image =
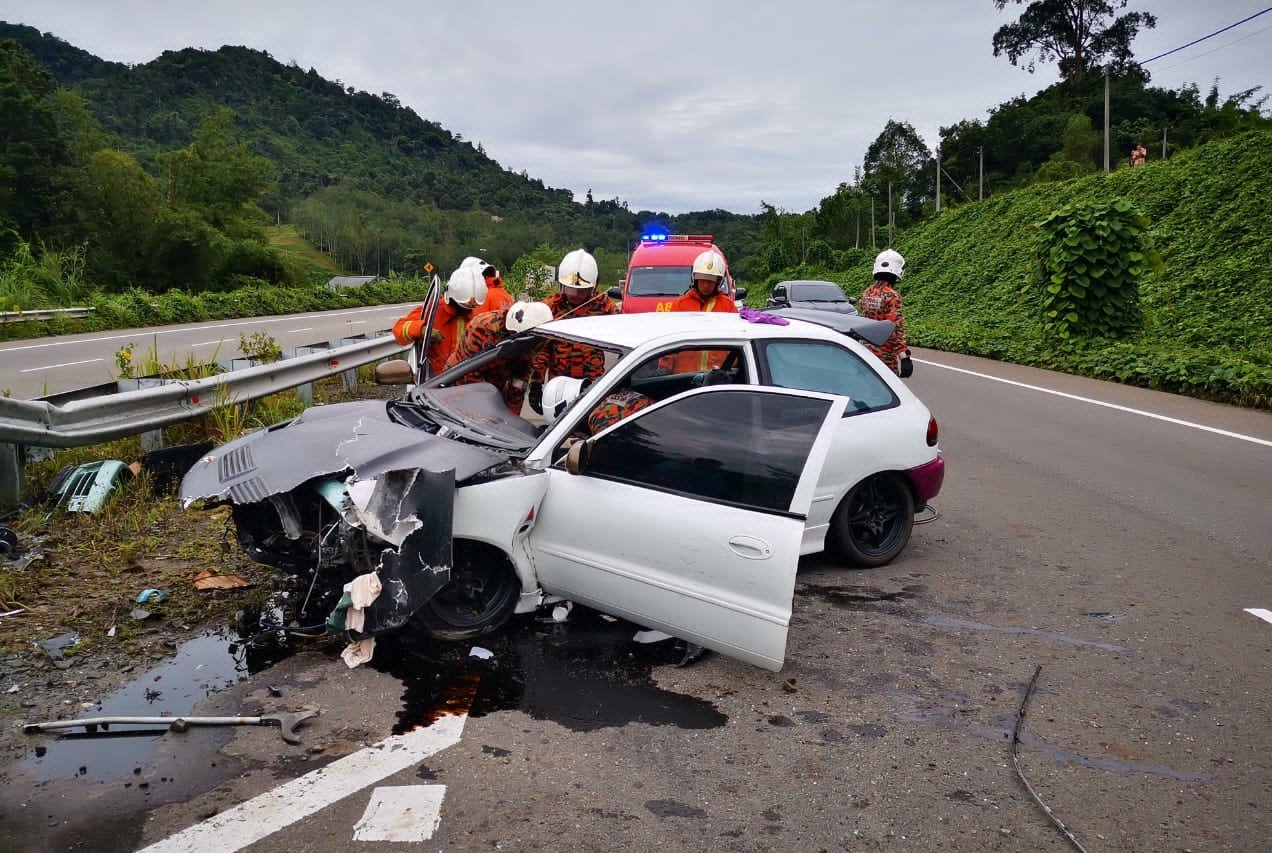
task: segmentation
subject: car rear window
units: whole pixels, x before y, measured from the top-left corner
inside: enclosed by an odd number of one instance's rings
[[[790,284],[790,299],[797,301],[847,301],[847,296],[836,286],[832,284],[820,283],[816,284]]]
[[[765,384],[848,396],[851,401],[846,414],[892,407],[899,402],[890,387],[871,366],[849,349],[829,342],[805,341],[768,341],[762,346],[762,368],[768,376]]]

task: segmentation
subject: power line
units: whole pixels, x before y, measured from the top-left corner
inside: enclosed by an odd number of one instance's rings
[[[1261,29],[1196,55],[1167,66],[1159,67],[1158,71],[1165,71],[1182,66],[1219,51],[1224,50],[1249,39],[1259,35],[1272,29],[1272,24]]]
[[[1204,41],[1272,11],[1272,7],[1268,7],[1256,13],[1223,28],[1173,49],[1138,63],[1141,66],[1161,58],[1168,56]]]

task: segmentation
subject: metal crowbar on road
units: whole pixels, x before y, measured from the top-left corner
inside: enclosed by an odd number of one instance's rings
[[[225,716],[221,717],[203,716],[158,717],[136,716],[109,716],[25,724],[23,732],[29,734],[81,727],[87,732],[95,732],[99,729],[106,730],[112,725],[163,725],[176,732],[183,732],[192,726],[278,725],[285,742],[292,744],[300,744],[296,731],[302,722],[317,716],[316,710],[297,713],[285,713],[256,716]]]

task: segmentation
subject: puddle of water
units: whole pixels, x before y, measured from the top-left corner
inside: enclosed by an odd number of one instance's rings
[[[380,638],[372,665],[400,679],[405,687],[404,705],[394,731],[404,731],[447,713],[456,692],[476,685],[468,715],[476,717],[505,710],[518,710],[536,719],[552,721],[577,732],[637,723],[695,729],[721,727],[728,720],[711,702],[661,689],[653,683],[652,668],[681,661],[686,646],[675,640],[640,645],[631,639],[637,627],[621,620],[610,622],[595,612],[577,606],[567,623],[541,623],[528,616],[518,618],[506,630],[464,644],[442,644],[407,631]],[[469,655],[472,645],[494,652],[487,661]]]
[[[928,624],[941,627],[1035,636],[1080,646],[1091,647],[1117,653],[1129,652],[1128,648],[1119,645],[1074,638],[1060,633],[1038,629],[1008,626],[1004,627],[949,617],[935,615],[923,617],[922,621]]]
[[[101,701],[93,709],[81,709],[74,718],[108,716],[179,716],[189,714],[196,703],[245,677],[248,669],[230,653],[231,638],[222,632],[199,637],[182,644],[172,658],[153,668]],[[23,765],[39,781],[74,778],[96,781],[110,780],[130,775],[150,758],[165,728],[155,727],[117,726],[106,733],[87,735],[79,728],[45,742],[42,753],[24,760]]]

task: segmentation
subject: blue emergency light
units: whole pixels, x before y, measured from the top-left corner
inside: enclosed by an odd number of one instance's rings
[[[646,226],[641,236],[642,242],[666,242],[668,235],[667,230],[659,224],[651,224]]]

